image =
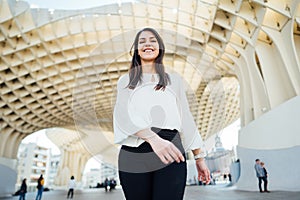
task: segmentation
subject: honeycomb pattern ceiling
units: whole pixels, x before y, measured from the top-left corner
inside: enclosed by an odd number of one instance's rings
[[[256,0],[171,0],[164,1],[160,0],[137,1],[130,3],[115,4],[82,10],[54,10],[31,8],[26,2],[11,0],[0,0],[0,97],[1,114],[0,124],[1,130],[0,137],[6,138],[13,135],[18,143],[29,134],[41,129],[55,127],[63,127],[80,131],[80,135],[88,135],[84,128],[97,126],[105,134],[112,134],[112,114],[117,80],[123,74],[127,72],[131,58],[129,52],[136,32],[142,28],[148,26],[156,28],[160,33],[165,41],[166,49],[165,64],[168,70],[181,74],[186,83],[187,93],[191,110],[203,139],[207,138],[239,118],[240,90],[236,72],[237,64],[234,59],[240,57],[239,48],[243,49],[248,45],[253,45],[252,37],[269,44],[270,40],[261,30],[262,25],[275,30],[280,30],[291,17],[290,9],[298,5],[298,1]],[[299,7],[295,22],[295,32],[299,32]],[[52,139],[60,143],[65,135],[57,134]]]

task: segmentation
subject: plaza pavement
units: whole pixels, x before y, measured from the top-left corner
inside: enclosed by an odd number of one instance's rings
[[[271,193],[262,193],[256,192],[242,191],[236,190],[234,186],[229,187],[225,185],[214,185],[210,186],[187,186],[186,189],[184,200],[300,200],[300,192],[275,191],[271,191]],[[76,190],[75,191],[73,200],[123,200],[125,199],[121,189],[118,188],[110,192],[105,192],[103,188],[96,189]],[[53,191],[44,192],[42,200],[61,200],[66,199],[67,190],[51,190]],[[28,193],[26,196],[26,200],[35,200],[36,193]],[[0,198],[2,200],[18,200],[20,197],[14,196],[15,197]]]

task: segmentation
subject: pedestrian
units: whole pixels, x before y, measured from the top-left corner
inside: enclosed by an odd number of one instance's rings
[[[196,161],[196,167],[198,171],[198,179],[202,176],[202,181],[208,184],[210,181],[210,173],[204,159],[205,153],[202,140],[190,111],[183,84],[181,77],[174,73],[166,73],[163,61],[165,50],[163,41],[157,31],[152,28],[144,28],[136,34],[132,48],[132,60],[129,72],[119,78],[117,86],[117,94],[116,103],[114,109],[114,126],[115,142],[122,145],[120,150],[118,163],[120,182],[125,196],[127,200],[158,200],[162,199],[183,200],[186,183],[187,169],[185,155],[186,151],[192,150]]]
[[[42,174],[41,174],[37,182],[37,191],[36,200],[41,200],[44,188],[44,179]]]
[[[76,184],[76,182],[74,176],[71,176],[70,180],[69,181],[68,186],[69,190],[68,188],[67,198],[69,198],[69,196],[72,200],[73,198],[74,191]]]
[[[104,186],[106,193],[108,191],[108,187],[110,187],[110,183],[107,177],[104,181]]]
[[[21,185],[20,192],[19,200],[25,200],[25,196],[27,192],[27,189],[26,178],[24,178]]]
[[[258,179],[258,184],[259,190],[261,193],[266,192],[270,192],[267,189],[267,181],[265,177],[265,173],[262,166],[261,167],[261,163],[260,159],[256,159],[255,162],[256,162],[254,167],[256,172],[256,175]],[[263,181],[264,183],[264,189],[263,191],[261,185]]]
[[[232,177],[230,173],[229,172],[228,177],[229,182],[232,182]]]
[[[113,191],[111,190],[115,189],[116,185],[116,182],[114,178],[111,178],[109,182],[110,183],[110,187],[109,191]]]
[[[270,193],[268,192],[271,192],[267,189],[268,185],[268,173],[265,166],[264,162],[262,162],[260,163],[263,169],[264,173],[264,179],[263,177],[264,185],[264,192]]]

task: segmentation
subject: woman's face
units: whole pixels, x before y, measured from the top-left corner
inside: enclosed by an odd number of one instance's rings
[[[154,61],[157,57],[159,54],[159,45],[157,40],[155,36],[152,32],[148,31],[144,31],[139,35],[138,44],[138,53],[142,61]]]

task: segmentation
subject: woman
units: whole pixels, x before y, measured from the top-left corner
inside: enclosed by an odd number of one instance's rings
[[[37,186],[38,192],[37,190],[36,200],[41,200],[43,191],[44,191],[44,179],[42,174],[41,174],[37,182],[38,183]]]
[[[21,185],[20,192],[19,200],[25,200],[25,196],[27,192],[27,189],[26,178],[24,178]]]
[[[119,174],[120,180],[126,199],[131,200],[162,200],[178,200],[183,199],[186,180],[186,170],[185,151],[192,150],[196,160],[196,165],[198,172],[198,177],[208,184],[210,181],[210,173],[205,163],[204,158],[205,154],[200,148],[203,144],[201,137],[191,115],[182,82],[181,78],[175,74],[166,74],[163,63],[163,59],[165,50],[163,41],[157,32],[151,28],[145,28],[138,32],[135,38],[133,46],[133,55],[129,73],[120,77],[117,87],[117,98],[114,113],[114,124],[115,142],[122,145],[119,157]]]
[[[260,164],[262,168],[264,173],[263,174],[263,178],[262,178],[264,182],[264,192],[270,193],[271,192],[267,189],[268,185],[268,173],[265,166],[264,162],[260,162]]]

